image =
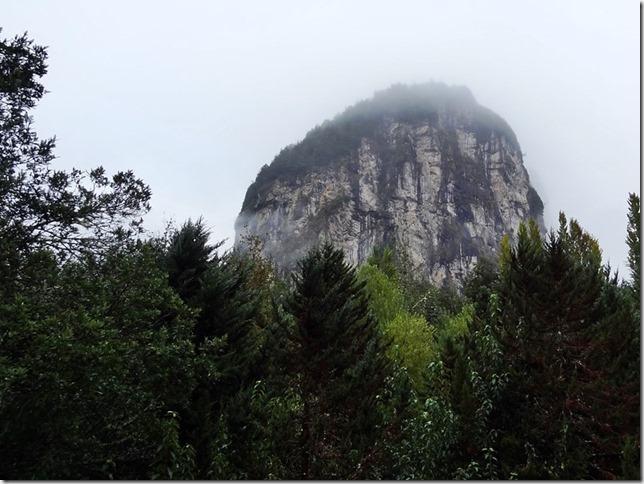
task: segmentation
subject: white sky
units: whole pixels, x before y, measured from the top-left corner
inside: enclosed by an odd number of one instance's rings
[[[1,38],[27,32],[38,44],[49,46],[49,73],[43,81],[49,92],[34,113],[40,137],[57,136],[57,166],[87,168],[103,165],[110,172],[131,169],[153,188],[153,209],[146,219],[148,229],[161,231],[167,219],[181,222],[204,215],[215,240],[234,239],[233,225],[248,187],[263,164],[269,163],[284,146],[299,141],[309,130],[349,106],[396,82],[415,83],[432,80],[468,86],[479,103],[501,115],[516,132],[532,182],[544,201],[546,226],[556,226],[560,209],[597,237],[607,259],[627,277],[625,234],[628,192],[640,193],[640,2],[633,0],[270,0],[180,0],[1,0],[0,11]]]

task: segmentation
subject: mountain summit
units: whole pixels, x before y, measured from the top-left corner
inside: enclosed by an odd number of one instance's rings
[[[437,283],[447,280],[461,280],[481,256],[494,256],[505,232],[512,237],[521,221],[533,217],[543,229],[543,203],[530,183],[516,136],[508,124],[497,114],[479,105],[467,88],[431,82],[417,85],[396,85],[352,106],[334,118],[311,130],[300,143],[283,148],[270,165],[264,166],[248,189],[235,225],[237,246],[243,245],[247,235],[263,239],[265,252],[273,258],[280,273],[285,274],[293,270],[297,261],[313,245],[327,239],[343,249],[352,263],[364,262],[375,245],[403,248],[417,271]]]

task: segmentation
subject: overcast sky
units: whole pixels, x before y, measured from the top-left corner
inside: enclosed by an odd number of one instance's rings
[[[612,266],[627,276],[625,235],[628,192],[640,193],[640,2],[633,0],[385,0],[173,1],[159,0],[1,0],[0,17],[3,39],[27,31],[37,44],[49,46],[49,72],[43,83],[50,92],[33,114],[40,137],[57,136],[57,166],[85,168],[103,165],[109,172],[131,169],[151,186],[153,211],[147,217],[147,228],[160,231],[167,219],[181,222],[202,215],[212,229],[214,240],[234,239],[233,225],[248,187],[263,164],[270,163],[282,147],[301,140],[307,131],[349,106],[395,83],[419,83],[431,80],[467,86],[478,101],[506,119],[518,137],[533,184],[544,201],[546,226],[556,226],[558,212],[563,210],[597,238]]]

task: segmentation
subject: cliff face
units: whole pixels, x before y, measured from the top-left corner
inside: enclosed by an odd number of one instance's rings
[[[533,216],[543,229],[541,200],[530,184],[516,137],[504,121],[492,112],[477,105],[467,90],[433,84],[409,88],[400,86],[378,94],[373,100],[363,102],[309,133],[303,141],[284,150],[269,167],[265,166],[249,189],[236,225],[236,245],[243,245],[245,236],[259,236],[282,274],[288,273],[312,245],[327,239],[344,249],[350,261],[356,264],[366,260],[374,245],[404,248],[417,271],[439,283],[447,279],[461,280],[478,258],[495,254],[504,233],[514,234],[520,222]]]

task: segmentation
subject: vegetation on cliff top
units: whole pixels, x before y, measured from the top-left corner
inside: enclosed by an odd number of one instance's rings
[[[326,167],[334,163],[340,163],[349,155],[358,149],[363,138],[377,138],[384,121],[393,119],[403,123],[427,122],[437,127],[439,112],[444,111],[458,113],[469,125],[480,141],[488,140],[493,132],[502,135],[514,147],[519,150],[517,138],[508,123],[492,111],[478,104],[469,90],[463,86],[448,86],[444,83],[431,82],[415,85],[397,84],[374,94],[373,98],[361,101],[339,114],[332,120],[328,120],[308,132],[303,140],[281,150],[270,165],[264,165],[247,191],[242,207],[242,212],[250,208],[278,180],[288,181],[302,176],[315,168]]]

